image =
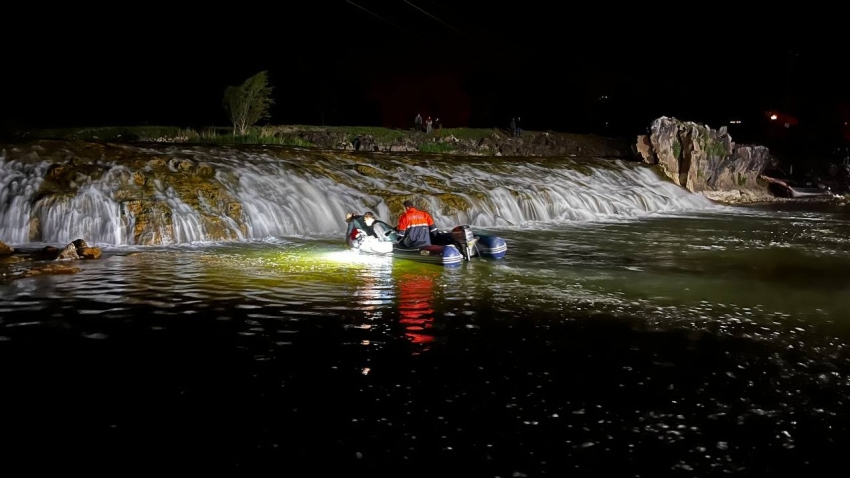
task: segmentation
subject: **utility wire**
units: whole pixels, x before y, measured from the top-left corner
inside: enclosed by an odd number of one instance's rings
[[[444,21],[428,12],[416,5],[407,0],[404,0],[405,3],[447,27],[464,36],[468,38],[480,46],[487,48],[496,53],[499,52],[492,47],[483,43]]]
[[[410,1],[404,0],[404,2],[426,15],[439,22],[449,28],[461,34],[466,36],[466,34],[458,29],[437,17],[417,6],[411,3]]]
[[[346,2],[376,17],[400,30],[418,38],[423,41],[429,44],[436,46],[435,43],[415,33],[408,30],[389,20],[349,0],[346,0]]]

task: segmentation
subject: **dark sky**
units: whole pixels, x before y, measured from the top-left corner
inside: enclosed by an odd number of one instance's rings
[[[525,128],[599,132],[607,120],[612,131],[630,133],[645,127],[652,118],[663,114],[719,125],[736,116],[754,116],[768,108],[787,109],[804,118],[825,120],[842,100],[847,104],[846,54],[840,56],[840,29],[833,36],[826,11],[816,25],[803,23],[792,27],[787,18],[751,17],[706,4],[689,12],[681,3],[628,10],[617,4],[536,1],[502,2],[430,0],[317,0],[309,2],[276,2],[264,7],[231,3],[219,7],[147,3],[117,7],[15,7],[15,17],[31,20],[4,24],[1,121],[7,127],[163,124],[182,126],[228,125],[220,101],[225,87],[267,69],[276,92],[272,123],[405,125],[420,110],[424,116],[443,116],[445,125],[505,126],[513,115],[521,115]]]

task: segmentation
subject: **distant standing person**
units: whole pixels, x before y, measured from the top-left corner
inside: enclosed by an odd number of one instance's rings
[[[430,117],[429,116],[426,122],[426,133],[429,134],[432,132],[432,121]]]
[[[509,124],[509,128],[510,130],[511,136],[515,137],[517,136],[516,131],[517,126],[516,119],[512,118]]]
[[[442,124],[439,118],[436,118],[434,122],[434,127],[438,136],[439,136],[442,128]]]
[[[418,133],[422,131],[423,120],[420,114],[417,113],[416,117],[415,118],[415,129]]]
[[[515,128],[516,137],[520,137],[521,135],[522,128],[521,127],[521,118],[519,117],[517,117],[516,122],[516,130]]]

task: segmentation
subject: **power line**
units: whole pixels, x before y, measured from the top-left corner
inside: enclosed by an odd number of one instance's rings
[[[426,15],[458,33],[470,39],[474,42],[483,47],[491,49],[494,52],[498,53],[495,49],[490,46],[483,43],[444,21],[421,8],[407,0],[404,0],[405,3],[421,12]],[[430,2],[433,4],[435,2]]]
[[[400,30],[412,35],[429,44],[436,46],[435,43],[415,33],[410,31],[383,17],[349,0],[345,0],[350,4],[376,17]]]
[[[444,25],[461,34],[466,35],[463,32],[451,25],[431,14],[419,7],[406,0],[404,2],[428,16]]]

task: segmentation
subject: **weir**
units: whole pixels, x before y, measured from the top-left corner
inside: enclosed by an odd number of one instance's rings
[[[371,212],[393,224],[407,198],[431,213],[440,227],[468,224],[482,228],[636,217],[652,213],[712,208],[712,202],[658,177],[651,169],[633,163],[595,158],[513,158],[489,156],[458,157],[417,153],[354,153],[260,146],[131,145],[66,141],[40,141],[27,144],[0,146],[0,239],[10,244],[63,243],[79,238],[103,245],[151,245],[214,241],[234,241],[284,236],[322,237],[341,234],[346,211]]]

